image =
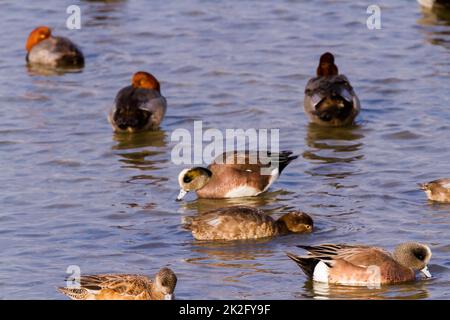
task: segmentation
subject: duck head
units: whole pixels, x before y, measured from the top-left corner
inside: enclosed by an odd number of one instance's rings
[[[313,221],[311,217],[307,214],[303,212],[299,211],[292,211],[280,217],[277,221],[278,225],[280,226],[282,231],[296,233],[309,233],[313,231]]]
[[[423,244],[414,242],[407,242],[409,243],[404,243],[397,246],[393,254],[394,259],[402,265],[415,271],[419,271],[423,273],[427,278],[432,278],[431,274],[428,269],[428,263],[432,255],[431,251],[429,247]]]
[[[160,92],[160,84],[158,80],[151,74],[147,72],[141,71],[139,71],[134,74],[131,81],[133,87],[136,88],[152,89],[157,91]]]
[[[333,76],[338,75],[338,69],[334,62],[334,58],[333,54],[327,52],[321,55],[319,65],[317,68],[317,76]]]
[[[161,294],[164,300],[174,300],[174,292],[177,281],[177,278],[175,274],[171,269],[167,268],[162,268],[155,277],[154,288],[157,293]]]
[[[206,168],[200,167],[193,167],[195,168],[185,169],[180,172],[178,179],[180,187],[181,188],[178,196],[176,201],[182,200],[185,195],[190,191],[195,191],[200,189],[204,187],[210,180],[212,176],[212,172]]]
[[[27,52],[30,52],[33,47],[40,42],[50,37],[51,37],[51,30],[49,27],[45,26],[41,26],[36,28],[30,33],[26,43],[26,48]]]

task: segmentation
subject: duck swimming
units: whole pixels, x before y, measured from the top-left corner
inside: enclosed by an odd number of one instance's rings
[[[306,246],[300,245],[299,247],[309,252],[307,256],[298,256],[291,253],[287,253],[288,257],[295,261],[307,276],[315,281],[335,284],[355,286],[363,286],[387,284],[392,284],[411,281],[416,279],[415,271],[420,271],[428,278],[432,278],[427,266],[432,254],[430,248],[426,245],[414,242],[408,242],[397,246],[393,254],[388,252],[383,249],[376,247],[356,245],[336,244],[326,244],[315,246]]]
[[[171,269],[167,268],[162,268],[156,275],[154,280],[149,279],[147,276],[130,274],[111,274],[89,275],[81,276],[79,287],[69,288],[71,287],[61,287],[57,290],[74,300],[172,300],[174,296],[173,294],[177,281],[177,277]]]
[[[151,74],[147,72],[139,71],[134,74],[132,78],[131,85],[120,90],[116,96],[114,105],[108,117],[109,121],[116,132],[136,132],[156,129],[160,124],[165,114],[167,107],[166,99],[161,95],[160,88],[160,84],[156,78]]]
[[[232,206],[211,211],[195,216],[183,217],[184,228],[192,231],[194,238],[198,240],[240,240],[255,239],[269,237],[291,233],[308,233],[313,231],[313,221],[310,216],[305,213],[298,211],[294,211],[284,214],[277,221],[260,210],[252,207],[244,206]]]
[[[334,57],[331,53],[327,52],[320,57],[320,61],[316,71],[317,76],[309,80],[305,88],[304,107],[305,112],[308,116],[311,122],[321,125],[328,126],[344,126],[353,124],[354,120],[360,111],[360,102],[349,81],[345,75],[339,75],[338,69],[334,62]]]
[[[450,203],[450,177],[445,179],[440,179],[429,182],[423,184],[419,184],[420,188],[425,192],[429,200],[439,202],[443,202]]]
[[[233,152],[224,153],[216,158],[207,168],[197,167],[182,170],[179,175],[178,180],[181,188],[177,200],[181,200],[189,191],[196,191],[198,197],[215,199],[220,198],[232,198],[256,196],[266,191],[273,183],[290,162],[299,156],[292,156],[292,152],[288,151],[283,151],[277,154],[266,151],[256,152],[249,152],[235,151]]]
[[[26,43],[26,51],[27,49],[26,61],[30,64],[44,65],[50,67],[67,67],[80,68],[84,66],[84,57],[80,49],[72,42],[68,39],[63,37],[55,37],[53,36],[50,28],[46,26],[41,26],[34,29],[29,36]]]

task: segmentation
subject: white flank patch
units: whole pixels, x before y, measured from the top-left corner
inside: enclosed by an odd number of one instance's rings
[[[226,195],[227,198],[246,197],[259,195],[257,194],[261,193],[261,192],[254,188],[246,185],[242,185],[229,191]]]
[[[271,177],[268,184],[264,189],[262,192],[264,192],[269,189],[270,186],[277,180],[279,176],[279,172],[278,167],[277,167],[273,169],[271,173]]]
[[[449,189],[450,189],[450,183],[447,183],[443,185],[444,188]]]
[[[315,267],[313,274],[313,280],[316,281],[321,282],[328,283],[329,269],[330,269],[324,262],[320,261]]]

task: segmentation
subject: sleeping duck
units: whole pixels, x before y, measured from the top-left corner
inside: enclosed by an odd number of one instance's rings
[[[285,214],[276,220],[258,209],[246,206],[232,206],[211,211],[195,216],[184,217],[183,221],[185,229],[191,230],[195,239],[200,240],[240,240],[255,239],[269,237],[291,233],[308,233],[313,231],[313,221],[310,216],[305,213],[298,211],[293,211]]]
[[[304,109],[311,122],[321,125],[328,126],[344,126],[353,124],[354,120],[360,111],[360,103],[347,77],[343,75],[339,75],[338,69],[334,62],[334,57],[331,53],[327,52],[320,57],[319,65],[317,68],[317,76],[309,80],[306,86],[304,101]]]
[[[428,183],[420,184],[419,185],[423,191],[425,191],[426,194],[429,200],[433,201],[450,203],[450,178],[445,178],[447,179],[440,179],[429,182]]]
[[[124,88],[119,91],[115,99],[114,105],[108,117],[109,121],[116,132],[136,132],[157,129],[161,122],[165,114],[167,107],[166,99],[161,95],[159,82],[151,73],[140,71],[134,74],[132,78],[131,85]]]
[[[52,36],[51,29],[45,26],[40,26],[33,30],[28,37],[26,44],[27,55],[26,56],[26,61],[30,64],[34,64],[43,65],[49,67],[67,67],[80,68],[84,66],[84,57],[80,49],[72,42],[68,39],[63,37],[56,37]]]
[[[74,300],[172,300],[177,281],[177,277],[171,269],[162,267],[153,280],[144,275],[126,274],[111,274],[89,275],[82,275],[79,280],[79,285],[76,287],[61,287],[57,290]]]
[[[235,151],[233,152],[224,153],[216,158],[207,168],[197,167],[182,170],[179,175],[178,180],[181,188],[177,200],[181,200],[189,191],[196,191],[198,197],[215,199],[220,198],[228,198],[249,197],[256,196],[266,191],[273,183],[290,162],[299,156],[292,156],[292,152],[288,151],[283,151],[277,154],[266,151],[262,152],[249,152]]]

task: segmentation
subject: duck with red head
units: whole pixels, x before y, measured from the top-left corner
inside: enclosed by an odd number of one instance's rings
[[[137,132],[157,129],[161,122],[165,114],[167,107],[166,99],[161,94],[159,81],[150,73],[139,71],[134,74],[131,80],[131,85],[124,88],[119,91],[115,99],[114,105],[108,117],[109,121],[116,132]]]
[[[320,57],[320,61],[316,71],[316,76],[308,81],[305,91],[304,106],[305,112],[308,116],[311,122],[321,125],[328,126],[344,126],[353,124],[356,117],[360,110],[360,102],[349,81],[345,75],[339,75],[338,68],[335,63],[333,54],[326,52]]]
[[[29,36],[26,43],[26,51],[27,49],[26,61],[31,64],[43,65],[49,67],[76,68],[80,68],[84,66],[84,57],[80,49],[72,42],[68,39],[63,37],[55,37],[53,36],[50,28],[46,26],[41,26],[34,29]]]

